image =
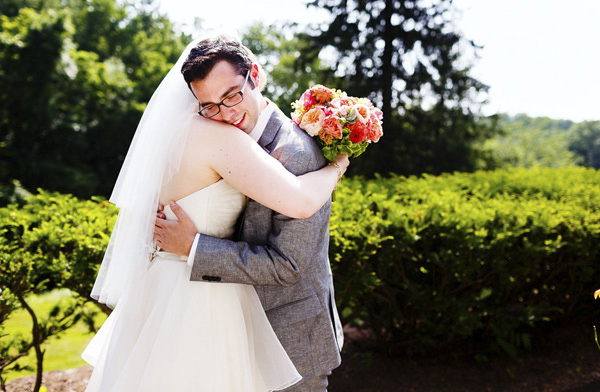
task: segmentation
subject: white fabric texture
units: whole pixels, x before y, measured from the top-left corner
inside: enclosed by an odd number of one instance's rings
[[[291,386],[301,378],[276,336],[265,314],[254,288],[248,285],[189,281],[191,267],[185,262],[187,258],[162,251],[156,253],[146,273],[127,290],[110,316],[81,356],[95,367],[86,392],[179,391],[209,391],[236,392],[277,390]],[[229,237],[233,234],[235,222],[248,199],[223,180],[213,184],[181,199],[177,202],[191,218],[199,232],[214,236]],[[167,206],[165,213],[168,219],[177,219]]]
[[[153,247],[153,231],[160,191],[163,185],[167,183],[178,170],[191,119],[197,112],[197,102],[184,80],[180,70],[190,50],[199,41],[193,41],[186,49],[156,90],[143,114],[114,188],[110,199],[120,210],[112,235],[91,294],[93,298],[113,309],[130,282],[140,279],[147,266]]]

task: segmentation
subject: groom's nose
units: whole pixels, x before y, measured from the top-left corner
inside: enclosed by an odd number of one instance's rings
[[[237,112],[234,108],[222,107],[220,112],[219,114],[221,118],[221,121],[225,122],[230,123],[238,119],[235,118]]]

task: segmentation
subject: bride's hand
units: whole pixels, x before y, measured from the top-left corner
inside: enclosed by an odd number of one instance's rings
[[[345,173],[349,165],[349,160],[348,155],[344,154],[338,154],[334,160],[332,161],[339,165],[341,172],[340,177]]]
[[[157,218],[162,219],[166,219],[166,215],[161,211],[164,211],[164,205],[160,204],[159,204],[157,208]]]

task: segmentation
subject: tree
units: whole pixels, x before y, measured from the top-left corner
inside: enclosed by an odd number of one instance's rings
[[[142,112],[153,91],[182,51],[188,39],[185,35],[176,35],[170,21],[156,13],[151,3],[146,2],[128,7],[118,5],[115,0],[92,0],[84,2],[76,0],[9,0],[0,4],[0,154],[0,183],[6,187],[15,178],[27,189],[34,190],[39,187],[71,193],[83,197],[99,194],[107,196],[111,190]]]
[[[600,169],[600,121],[584,121],[573,126],[569,135],[569,149],[582,157],[582,165],[592,167],[596,169]]]
[[[451,19],[453,9],[451,0],[437,0],[426,2],[411,0],[311,0],[308,5],[324,8],[332,14],[332,21],[322,26],[317,34],[312,35],[314,44],[320,48],[320,52],[334,50],[336,75],[343,78],[344,86],[351,95],[368,97],[382,108],[384,116],[384,137],[377,148],[367,149],[364,160],[350,168],[363,167],[365,173],[393,171],[408,174],[426,171],[432,173],[456,170],[472,170],[480,159],[482,141],[497,130],[479,122],[471,107],[479,102],[488,88],[468,75],[469,67],[464,64],[463,51],[475,50],[475,45],[453,30]],[[312,61],[311,52],[306,52],[303,57]],[[487,125],[495,125],[491,120]]]
[[[486,141],[486,147],[492,152],[493,158],[500,167],[520,167],[529,168],[533,166],[555,168],[574,166],[580,161],[580,157],[568,148],[568,131],[574,123],[570,120],[555,120],[545,117],[534,118],[521,114],[512,117],[505,115],[501,116],[500,125],[503,130],[502,134]]]
[[[311,45],[311,39],[296,25],[288,23],[280,25],[265,25],[259,23],[249,27],[243,35],[243,43],[257,56],[259,63],[263,66],[269,77],[264,93],[271,100],[285,113],[292,113],[291,104],[296,100],[310,87],[315,84],[324,84],[335,83],[335,77],[328,66],[317,56],[313,56],[311,61],[301,63],[296,60],[301,54],[314,49]]]

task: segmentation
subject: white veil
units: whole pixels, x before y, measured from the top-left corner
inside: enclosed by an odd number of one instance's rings
[[[168,183],[173,176],[178,171],[191,119],[197,114],[197,102],[183,78],[181,68],[190,51],[200,40],[196,40],[190,43],[154,93],[145,110],[139,124],[110,199],[120,210],[112,235],[90,297],[113,308],[128,285],[135,279],[140,279],[141,274],[148,268],[153,247],[153,233],[157,207],[162,186]]]

